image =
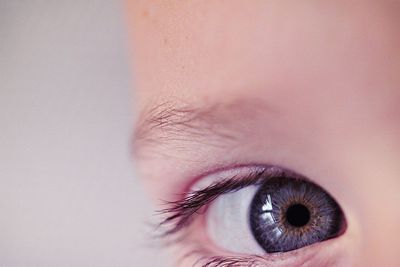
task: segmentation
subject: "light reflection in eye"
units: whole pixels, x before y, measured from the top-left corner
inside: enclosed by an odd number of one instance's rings
[[[263,204],[261,210],[262,208],[261,218],[266,224],[270,225],[274,225],[277,221],[274,217],[273,212],[273,208],[270,194],[269,193],[266,197],[265,202],[264,200],[265,204]],[[272,237],[273,236],[276,238],[280,238],[280,235],[281,237],[283,230],[278,227],[277,227],[271,230]]]
[[[272,205],[271,196],[268,194],[266,197],[265,201],[264,201],[265,203],[262,207],[262,211],[272,211],[273,207],[272,209]]]

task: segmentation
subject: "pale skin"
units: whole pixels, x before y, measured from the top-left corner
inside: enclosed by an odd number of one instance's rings
[[[400,1],[394,1],[174,1],[145,1],[133,0],[128,3],[129,24],[132,33],[136,90],[136,106],[139,115],[135,145],[136,161],[144,182],[154,199],[172,200],[187,190],[194,178],[207,171],[235,164],[274,164],[284,166],[303,174],[327,190],[337,201],[345,213],[348,225],[346,232],[338,237],[304,249],[289,258],[267,266],[400,266],[400,252],[398,228],[400,224],[400,104]],[[146,125],[146,118],[175,108],[196,113],[194,123],[175,132]],[[191,240],[204,243],[211,256],[224,253],[193,229]],[[197,259],[194,255],[174,265],[184,267],[192,266]],[[184,253],[188,244],[177,244],[172,250]],[[193,130],[193,124],[204,131]]]

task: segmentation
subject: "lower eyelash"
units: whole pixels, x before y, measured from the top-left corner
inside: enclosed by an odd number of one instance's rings
[[[202,256],[191,266],[196,267],[259,267],[263,266],[264,267],[268,266],[263,257],[254,255],[255,256]],[[194,250],[184,255],[183,259],[193,255],[200,254],[204,255],[206,251],[200,250]]]
[[[209,259],[208,259],[206,263],[201,266],[202,267],[253,267],[257,267],[263,266],[260,264],[264,264],[260,261],[260,259],[247,258],[237,257],[230,257],[216,256]],[[197,265],[195,263],[194,267]],[[267,265],[262,265],[265,266]]]

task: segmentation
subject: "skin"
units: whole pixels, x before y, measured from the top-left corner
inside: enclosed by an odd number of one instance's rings
[[[346,232],[341,237],[306,248],[286,261],[278,261],[270,266],[298,266],[308,257],[305,266],[399,266],[398,226],[400,222],[400,163],[400,113],[400,1],[221,1],[168,1],[160,0],[148,1],[128,0],[128,18],[131,31],[136,88],[136,107],[139,115],[135,140],[136,161],[147,189],[154,199],[174,199],[177,193],[184,193],[192,183],[204,173],[236,164],[269,164],[283,166],[302,174],[320,185],[332,195],[344,210],[348,225]],[[171,107],[189,109],[199,114],[193,124],[176,132],[149,127],[148,118],[154,118],[154,111],[160,112]],[[192,239],[206,243],[212,256],[220,252],[197,233],[203,225],[199,224],[192,231]],[[192,256],[175,266],[192,266],[197,257]],[[185,245],[177,245],[174,250],[180,252],[185,251]],[[204,131],[195,135],[199,127]]]

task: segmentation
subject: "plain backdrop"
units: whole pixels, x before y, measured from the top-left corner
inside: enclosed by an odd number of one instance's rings
[[[96,1],[85,0],[75,1],[0,0],[0,266],[167,266],[164,256],[146,236],[150,229],[146,223],[153,210],[141,189],[138,179],[134,173],[130,149],[130,137],[133,125],[131,82],[127,40],[122,3],[108,0]]]

